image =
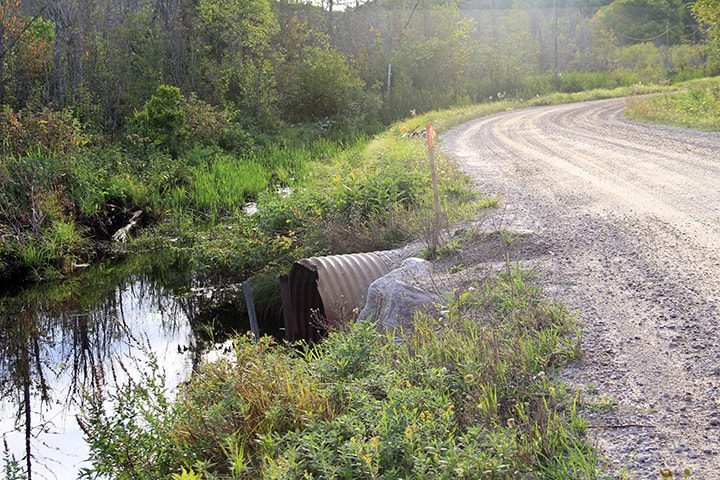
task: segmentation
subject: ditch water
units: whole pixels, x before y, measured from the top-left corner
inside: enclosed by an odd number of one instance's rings
[[[116,381],[120,384],[130,376],[137,378],[152,354],[165,374],[167,387],[174,389],[189,378],[197,358],[198,344],[208,345],[205,325],[219,325],[223,331],[248,331],[248,326],[238,308],[221,300],[208,285],[200,286],[183,259],[153,255],[136,257],[123,261],[91,267],[81,274],[62,281],[43,283],[0,295],[0,434],[3,438],[0,477],[8,476],[16,466],[22,471],[30,470],[33,478],[75,479],[88,458],[89,450],[76,418],[95,382],[99,383],[106,393],[111,393]],[[232,292],[231,299],[242,297]],[[125,368],[117,368],[120,361]]]

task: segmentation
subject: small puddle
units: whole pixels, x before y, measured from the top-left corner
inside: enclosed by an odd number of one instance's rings
[[[7,462],[15,462],[24,471],[30,468],[34,478],[76,478],[90,452],[75,418],[83,406],[85,392],[93,388],[93,379],[102,376],[103,389],[112,389],[112,366],[121,361],[129,374],[134,377],[140,373],[138,365],[146,365],[148,358],[147,346],[165,374],[167,386],[173,390],[190,376],[197,356],[195,352],[204,325],[209,323],[225,331],[245,331],[249,328],[241,313],[233,307],[218,302],[206,285],[200,286],[187,267],[188,263],[176,258],[165,258],[137,256],[128,260],[89,268],[86,272],[64,281],[43,283],[0,297],[0,432],[3,442],[3,460],[0,464],[0,477],[7,475]],[[114,368],[120,384],[124,381],[122,369]]]

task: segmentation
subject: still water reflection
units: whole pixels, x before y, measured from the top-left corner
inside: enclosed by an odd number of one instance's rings
[[[196,300],[188,293],[193,282],[183,265],[174,260],[163,265],[142,258],[120,264],[95,267],[82,275],[62,282],[44,284],[0,297],[0,432],[3,442],[0,477],[7,476],[15,467],[31,478],[75,478],[88,452],[75,417],[82,405],[84,392],[92,388],[94,377],[110,389],[113,382],[108,380],[111,363],[123,358],[130,375],[134,375],[132,357],[142,360],[144,353],[138,344],[147,344],[166,373],[168,386],[173,388],[190,376],[194,357],[192,350],[184,347],[193,345]]]

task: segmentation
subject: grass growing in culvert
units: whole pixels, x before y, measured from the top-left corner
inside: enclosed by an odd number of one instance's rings
[[[577,328],[573,319],[561,305],[545,300],[523,270],[513,269],[508,273],[486,279],[474,289],[455,293],[444,308],[443,318],[417,316],[413,332],[381,335],[369,321],[356,324],[344,332],[334,332],[323,343],[300,350],[280,346],[265,338],[257,345],[245,337],[237,339],[233,355],[223,361],[202,364],[199,374],[182,390],[176,402],[161,399],[140,381],[131,389],[134,412],[116,409],[135,418],[123,418],[99,408],[91,408],[85,416],[85,425],[94,437],[92,448],[93,469],[103,478],[167,478],[184,470],[202,478],[329,479],[527,478],[596,478],[596,453],[584,440],[586,424],[577,414],[575,395],[552,378],[552,370],[575,357]],[[141,422],[144,412],[153,412],[152,422]],[[145,438],[143,452],[131,439]],[[125,461],[142,458],[141,464]]]

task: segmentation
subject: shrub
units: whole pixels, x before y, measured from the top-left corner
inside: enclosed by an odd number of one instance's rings
[[[179,88],[166,85],[160,85],[153,96],[145,104],[142,110],[136,112],[131,121],[129,126],[131,142],[138,144],[149,144],[176,155],[185,150],[188,137],[187,122],[187,113],[183,107],[183,98]]]
[[[135,366],[142,374],[140,378],[130,379],[128,384],[109,389],[103,384],[101,371],[94,371],[95,380],[94,391],[88,393],[88,399],[83,416],[77,420],[87,439],[91,450],[90,459],[93,469],[82,467],[80,478],[149,479],[167,478],[173,471],[178,471],[178,446],[173,433],[176,411],[166,388],[164,376],[157,374],[157,360],[150,355],[148,364]],[[129,372],[120,362],[110,365],[114,377],[116,368]]]
[[[0,139],[2,139],[2,153],[8,156],[24,156],[36,154],[50,155],[57,153],[68,153],[86,144],[90,140],[78,121],[73,115],[71,109],[54,110],[50,107],[46,107],[40,110],[23,110],[16,112],[5,110],[0,113]]]
[[[184,97],[178,88],[160,84],[156,92],[140,111],[136,112],[129,124],[128,138],[132,144],[143,146],[152,146],[176,156],[180,155],[193,145],[218,146],[226,150],[241,153],[246,152],[253,144],[252,136],[235,121],[231,112],[222,110],[197,98],[194,94],[188,98]]]
[[[363,82],[351,72],[342,55],[336,51],[329,48],[311,47],[304,47],[299,61],[287,74],[284,80],[286,84],[282,90],[286,92],[282,102],[282,107],[289,119],[293,121],[312,121],[322,119],[338,117],[351,111],[354,103],[359,102],[363,94]]]
[[[262,462],[263,456],[255,458],[255,453],[262,450],[262,443],[257,440],[269,435],[282,435],[290,431],[299,430],[313,422],[330,418],[335,414],[319,377],[309,364],[292,352],[275,346],[273,341],[266,337],[256,344],[246,337],[236,339],[233,358],[205,364],[179,398],[180,416],[176,425],[176,433],[196,459],[214,466],[213,470],[227,473],[231,466],[228,462],[229,452],[241,452],[244,459],[250,463]]]
[[[226,150],[238,153],[245,153],[253,144],[252,136],[236,123],[231,112],[222,110],[199,99],[194,94],[183,101],[183,107],[187,116],[188,142],[208,146],[219,146]]]

